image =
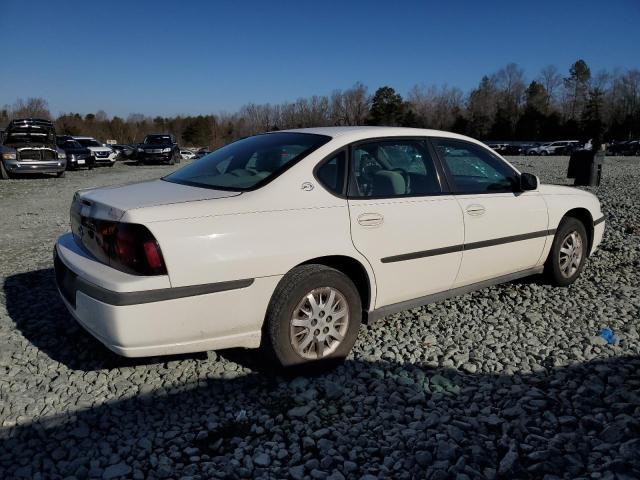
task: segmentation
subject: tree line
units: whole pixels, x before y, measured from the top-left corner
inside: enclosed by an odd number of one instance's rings
[[[183,145],[217,147],[242,137],[270,130],[319,126],[369,125],[403,126],[447,130],[486,140],[540,140],[597,138],[606,141],[635,139],[640,138],[640,70],[636,69],[593,72],[584,60],[577,60],[564,75],[553,64],[543,68],[533,80],[527,80],[523,69],[513,62],[490,75],[483,76],[477,86],[467,93],[456,87],[420,84],[413,87],[404,98],[390,86],[381,87],[371,94],[367,86],[359,82],[345,90],[335,90],[330,95],[314,96],[280,104],[246,104],[236,112],[194,116],[152,117],[135,112],[124,118],[117,116],[110,117],[103,111],[81,115],[77,113],[64,113],[54,119],[59,134],[88,135],[104,140],[115,139],[120,143],[139,143],[148,133],[173,133]],[[13,118],[36,117],[52,118],[46,99],[29,98],[4,107],[0,112],[0,126]]]

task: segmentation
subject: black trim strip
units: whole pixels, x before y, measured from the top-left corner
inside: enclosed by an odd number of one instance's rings
[[[467,285],[409,300],[381,307],[368,312],[366,319],[366,324],[371,324],[386,316],[406,310],[437,302],[491,286],[519,279],[525,277],[542,273],[545,267],[541,266],[506,275]]]
[[[594,227],[605,221],[605,217],[604,215],[598,219],[593,221],[593,225]]]
[[[381,258],[381,263],[389,263],[410,260],[463,251],[489,247],[503,244],[554,235],[556,230],[552,229],[511,236],[476,242],[434,249],[403,254]]]
[[[245,288],[253,284],[254,279],[246,279],[180,287],[158,289],[146,291],[126,292],[116,292],[102,288],[78,277],[76,280],[76,289],[81,292],[101,302],[116,306],[123,306],[143,304],[176,299]]]
[[[87,281],[79,277],[60,260],[56,252],[54,250],[54,264],[56,272],[56,282],[59,290],[63,297],[75,308],[76,293],[79,291],[97,300],[110,305],[123,306],[143,304],[182,298],[245,288],[253,284],[255,279],[245,279],[188,286],[129,292],[118,292],[109,290]]]

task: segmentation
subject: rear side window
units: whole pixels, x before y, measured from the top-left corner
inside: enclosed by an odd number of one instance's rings
[[[453,181],[455,193],[484,193],[513,192],[519,183],[517,173],[504,162],[493,155],[489,151],[482,147],[469,142],[459,140],[442,138],[433,138],[432,142],[443,161],[444,165]]]
[[[442,193],[436,169],[433,161],[423,143],[416,140],[399,140],[375,141],[356,145],[352,149],[349,186],[349,196],[355,198],[363,197],[388,198],[410,196],[432,195]]]
[[[323,162],[317,170],[316,175],[320,183],[331,192],[337,195],[342,195],[344,190],[346,166],[346,151],[341,151],[329,159]]]

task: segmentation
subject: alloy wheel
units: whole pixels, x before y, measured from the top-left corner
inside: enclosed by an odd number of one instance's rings
[[[337,349],[347,333],[349,322],[349,307],[345,297],[340,291],[331,287],[320,287],[312,290],[303,297],[294,309],[290,325],[290,337],[291,345],[297,354],[306,359],[320,359],[332,354]]]
[[[583,251],[583,242],[581,236],[577,231],[573,230],[565,236],[561,244],[559,255],[559,265],[561,274],[566,278],[572,277],[578,270],[582,261]]]

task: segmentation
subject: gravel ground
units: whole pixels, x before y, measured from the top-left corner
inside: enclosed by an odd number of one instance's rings
[[[607,216],[607,231],[600,251],[589,262],[580,280],[567,290],[548,287],[536,279],[507,284],[388,317],[384,322],[362,329],[352,357],[332,373],[286,379],[264,373],[253,351],[232,350],[187,356],[129,360],[111,354],[73,321],[59,300],[53,281],[51,250],[56,237],[68,229],[68,206],[75,189],[162,176],[174,167],[131,167],[123,164],[94,171],[70,172],[66,178],[19,179],[0,183],[0,429],[0,478],[306,478],[319,479],[432,478],[576,478],[625,479],[640,478],[640,365],[639,310],[640,222],[636,209],[640,202],[640,158],[615,159],[606,165],[604,184],[596,190]],[[512,159],[519,168],[539,175],[547,183],[565,183],[566,157],[524,158]],[[597,334],[601,327],[611,327],[619,338],[618,345],[607,345]]]

